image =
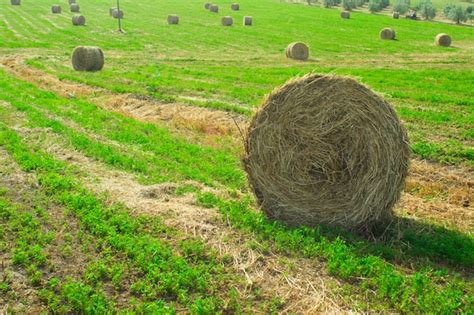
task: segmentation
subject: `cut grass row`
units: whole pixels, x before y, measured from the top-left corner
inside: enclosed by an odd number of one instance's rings
[[[446,261],[464,268],[472,269],[474,243],[472,237],[440,229],[432,232],[418,235],[406,230],[402,239],[388,245],[372,245],[355,236],[343,234],[342,238],[333,237],[341,232],[319,228],[313,229],[291,229],[269,222],[261,215],[253,211],[246,200],[222,200],[210,195],[201,195],[202,205],[219,207],[225,216],[230,217],[236,228],[250,231],[279,251],[304,256],[325,259],[328,263],[328,268],[333,274],[350,283],[360,284],[368,293],[375,289],[376,294],[372,297],[373,301],[388,301],[392,308],[402,311],[426,311],[435,306],[443,308],[446,312],[469,309],[472,305],[472,283],[459,279],[448,270],[432,269],[432,261]],[[87,115],[75,115],[83,118],[75,121],[82,127],[96,133],[106,130],[103,135],[110,137],[108,128],[114,129],[114,140],[119,141],[125,145],[134,145],[154,154],[159,158],[162,153],[152,151],[152,145],[159,147],[162,140],[156,138],[153,144],[146,142],[147,137],[152,138],[157,127],[123,118],[117,115],[101,111],[93,106],[80,102],[61,99],[55,105],[63,106],[50,111],[58,114],[61,107],[65,113],[72,104],[77,109],[85,106],[89,109]],[[29,117],[31,127],[46,127],[51,124],[51,119],[46,126],[42,123],[49,120],[40,111],[26,103],[30,102],[50,110],[49,104],[54,104],[55,96],[48,92],[48,102],[42,102],[41,91],[36,91],[30,86],[33,97],[22,100],[12,94],[7,95],[10,102]],[[418,266],[427,270],[415,272],[412,276],[391,266],[385,259],[395,261],[415,261]],[[74,130],[61,128],[52,129],[62,136],[68,137],[75,134]],[[153,173],[153,166],[137,157],[137,162],[143,162],[145,172]],[[96,158],[126,171],[131,171],[119,164],[114,164],[92,154]],[[434,238],[443,240],[443,247],[429,240]],[[419,303],[415,305],[409,302],[412,298],[406,292],[413,295]],[[183,142],[180,149],[185,150],[189,144]],[[147,132],[143,144],[140,139],[144,132]],[[89,153],[87,146],[78,149]],[[172,168],[171,173],[180,171]],[[114,152],[107,150],[107,155]],[[422,254],[423,257],[413,257]],[[133,128],[127,127],[131,123]]]

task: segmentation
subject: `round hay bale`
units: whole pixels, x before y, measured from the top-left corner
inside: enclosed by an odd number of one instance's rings
[[[217,5],[211,5],[209,8],[210,12],[218,13],[219,11],[219,9]]]
[[[395,19],[399,19],[399,12],[393,12],[392,15],[393,18]]]
[[[21,0],[11,0],[11,5],[21,5]]]
[[[68,0],[69,5],[77,3],[76,2],[76,0]]]
[[[61,12],[61,6],[59,5],[53,5],[51,9],[52,13],[55,14],[60,14]]]
[[[206,10],[210,10],[209,9],[212,4],[210,3],[205,3],[204,7],[205,7]]]
[[[113,16],[113,12],[117,9],[116,7],[112,7],[110,8],[109,9],[109,16]]]
[[[79,46],[74,49],[72,57],[72,62],[73,68],[77,71],[98,71],[102,69],[104,65],[104,56],[103,52],[99,47],[85,46]]]
[[[236,3],[232,3],[234,4],[231,4],[231,10],[235,11],[239,11],[240,9],[240,5]]]
[[[342,11],[340,15],[342,17],[340,18],[346,19],[350,19],[350,12],[348,11]]]
[[[72,16],[72,24],[76,26],[84,26],[86,21],[85,17],[81,15],[76,15]]]
[[[390,28],[385,28],[380,31],[380,38],[384,40],[394,40],[396,36],[396,34],[394,30]]]
[[[287,57],[292,59],[299,60],[307,60],[309,56],[309,48],[305,43],[299,42],[295,42],[288,45],[285,52]]]
[[[441,34],[436,35],[435,40],[435,44],[439,46],[449,47],[450,46],[452,41],[450,36],[449,35],[444,33],[439,33]]]
[[[112,13],[112,17],[116,19],[123,19],[124,15],[124,12],[121,10],[119,10],[115,9]]]
[[[410,152],[406,132],[392,107],[379,96],[353,78],[312,74],[290,81],[273,91],[253,118],[247,132],[243,162],[250,183],[259,205],[269,218],[282,221],[291,226],[322,224],[357,229],[385,220],[391,216],[393,206],[399,199],[408,170]]]
[[[246,26],[251,26],[253,22],[253,18],[250,16],[244,16],[243,21],[243,25]]]
[[[80,12],[80,6],[78,4],[74,3],[73,2],[70,6],[70,11],[76,13]]]
[[[221,18],[221,24],[224,26],[231,26],[233,25],[233,21],[232,17],[228,16],[225,16]]]
[[[167,20],[168,24],[178,24],[179,22],[179,16],[175,15],[168,15],[168,16]]]

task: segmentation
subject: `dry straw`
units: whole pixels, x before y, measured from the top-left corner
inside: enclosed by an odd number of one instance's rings
[[[102,69],[104,64],[104,56],[103,52],[99,47],[85,46],[79,46],[74,49],[72,57],[72,61],[73,67],[76,71],[98,71]]]
[[[217,5],[211,5],[209,8],[210,11],[216,13],[220,12],[219,11],[219,9]]]
[[[253,22],[253,18],[250,16],[244,16],[243,21],[243,25],[246,26],[251,26]]]
[[[285,52],[287,57],[292,59],[299,60],[307,60],[309,56],[309,48],[305,43],[299,42],[295,42],[288,45]]]
[[[253,117],[247,133],[243,163],[257,200],[263,211],[272,219],[280,220],[291,226],[323,224],[358,229],[389,218],[392,214],[392,208],[399,199],[408,169],[410,152],[406,132],[391,106],[368,88],[351,78],[311,74],[304,77],[293,80],[276,89],[267,97],[259,111]]]
[[[240,9],[240,5],[236,3],[232,3],[234,4],[231,4],[231,10],[235,11],[239,11]]]
[[[348,11],[342,11],[340,15],[342,17],[340,18],[346,19],[350,19],[350,12]]]
[[[80,6],[78,4],[74,3],[73,2],[70,6],[70,11],[76,13],[80,12]]]
[[[51,11],[53,14],[57,14],[61,13],[61,6],[59,5],[53,5],[51,9]]]
[[[21,0],[11,0],[11,5],[21,5]]]
[[[395,19],[399,19],[399,12],[393,12],[392,15],[393,18]]]
[[[168,24],[178,24],[179,22],[179,16],[175,15],[168,15],[167,20]]]
[[[385,28],[380,31],[380,38],[384,40],[394,40],[396,36],[396,34],[394,30],[390,28]]]
[[[449,35],[444,33],[439,33],[435,38],[435,44],[439,46],[449,47],[451,45],[451,41],[452,41],[450,36]]]
[[[121,10],[115,9],[112,13],[112,17],[118,19],[118,18],[123,19],[124,15],[123,11]]]
[[[232,26],[233,22],[233,21],[232,17],[228,16],[225,16],[221,18],[221,24],[224,26]]]
[[[85,17],[81,15],[76,15],[72,16],[72,24],[76,26],[84,26],[86,21]]]

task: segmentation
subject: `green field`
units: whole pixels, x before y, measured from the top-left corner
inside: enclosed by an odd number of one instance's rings
[[[219,0],[220,14],[208,12],[201,1],[122,0],[124,34],[116,32],[118,22],[107,15],[115,1],[78,0],[87,22],[85,27],[72,27],[66,0],[61,0],[63,14],[50,14],[50,0],[23,0],[21,6],[11,6],[8,0],[0,0],[0,259],[0,311],[23,313],[128,313],[165,314],[362,312],[366,311],[412,313],[471,313],[474,308],[474,227],[472,191],[474,174],[474,31],[472,27],[392,18],[353,11],[349,20],[340,19],[339,10],[288,4],[277,0],[241,0],[239,12],[230,11],[231,1]],[[394,107],[407,128],[414,156],[410,176],[395,221],[386,229],[371,231],[370,236],[322,226],[292,228],[270,221],[257,210],[240,163],[241,143],[240,134],[223,134],[189,122],[173,125],[174,117],[160,123],[103,105],[114,98],[172,106],[176,103],[199,113],[214,113],[246,122],[268,93],[291,78],[312,72],[352,75],[385,97]],[[70,65],[71,51],[78,45],[101,46],[107,59],[103,71],[93,73],[75,72]],[[292,41],[305,41],[310,47],[310,60],[303,63],[285,58],[284,49]],[[453,39],[452,47],[444,48],[433,45],[437,33],[449,33]],[[384,42],[377,37],[381,27],[394,27],[398,40]],[[228,14],[235,18],[233,27],[220,26],[220,17]],[[179,14],[180,25],[167,25],[167,14]],[[254,26],[243,27],[242,18],[248,15],[254,18]],[[85,92],[75,95],[67,89]]]

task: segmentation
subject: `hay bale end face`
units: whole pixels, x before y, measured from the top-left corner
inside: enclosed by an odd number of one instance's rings
[[[21,5],[21,0],[11,0],[11,5]]]
[[[370,226],[388,219],[392,214],[392,208],[399,199],[408,170],[410,152],[406,132],[391,106],[368,88],[350,78],[312,74],[291,81],[276,89],[267,97],[259,111],[253,117],[246,136],[243,164],[259,205],[269,218],[282,221],[291,226],[324,224],[354,229]]]
[[[346,19],[350,19],[350,12],[348,11],[342,11],[340,15],[342,17],[340,18]]]
[[[231,4],[231,10],[235,11],[239,11],[240,9],[240,5],[236,3],[232,3],[234,4]]]
[[[217,5],[211,5],[209,8],[210,12],[217,13],[219,12],[219,9]]]
[[[397,12],[393,12],[392,15],[393,18],[395,19],[399,19],[399,13]]]
[[[84,26],[86,21],[85,17],[81,15],[74,15],[72,18],[72,24],[76,26]]]
[[[103,51],[99,47],[83,46],[79,46],[74,49],[72,57],[72,62],[73,68],[77,71],[100,71],[103,67],[105,61]]]
[[[53,5],[51,9],[51,10],[53,14],[57,14],[61,13],[61,6],[57,5]]]
[[[212,4],[210,3],[205,3],[204,7],[206,10],[210,10],[209,9]]]
[[[233,21],[232,17],[228,16],[225,16],[221,18],[221,24],[224,26],[231,26],[233,25]]]
[[[451,37],[447,34],[443,33],[439,34],[435,37],[435,44],[438,46],[448,47],[450,46],[452,41]]]
[[[70,6],[70,11],[76,13],[80,12],[80,6],[78,4],[74,3],[73,2]]]
[[[250,16],[244,16],[243,21],[243,25],[246,26],[252,26],[253,20],[254,19]]]
[[[112,13],[112,17],[116,19],[123,19],[124,15],[124,12],[121,10],[119,10],[115,9]]]
[[[292,59],[306,61],[309,57],[309,48],[305,43],[299,42],[295,42],[288,45],[285,52],[287,57]]]
[[[168,15],[167,20],[168,24],[178,24],[179,22],[179,16],[175,15]]]
[[[390,28],[385,28],[380,31],[380,38],[384,40],[394,40],[396,38],[396,34],[394,30]]]

